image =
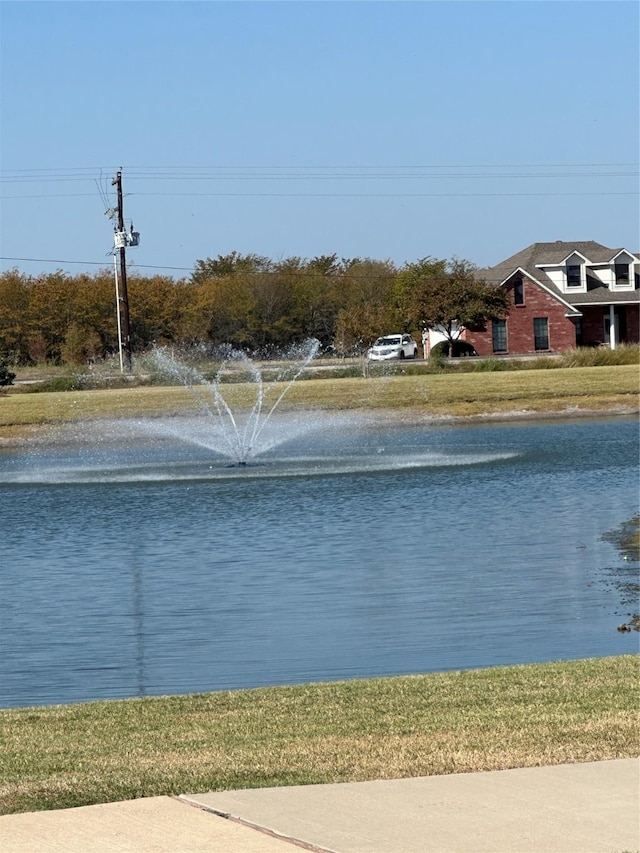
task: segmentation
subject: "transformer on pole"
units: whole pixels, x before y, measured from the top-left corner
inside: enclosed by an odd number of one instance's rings
[[[122,173],[120,169],[111,183],[117,190],[117,211],[112,211],[113,215],[117,214],[117,226],[114,230],[114,249],[119,252],[120,264],[120,278],[118,282],[117,268],[115,269],[119,348],[121,371],[125,367],[129,372],[132,368],[132,355],[130,331],[130,321],[127,285],[126,256],[126,246],[139,246],[139,232],[134,232],[132,223],[128,232],[125,229],[123,208]]]

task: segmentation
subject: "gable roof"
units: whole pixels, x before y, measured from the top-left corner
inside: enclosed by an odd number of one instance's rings
[[[614,292],[603,286],[588,286],[588,293],[563,294],[540,265],[559,266],[569,257],[576,252],[585,257],[590,264],[604,264],[613,263],[616,256],[625,250],[621,248],[610,248],[594,241],[580,241],[574,242],[557,241],[534,243],[491,268],[476,270],[476,277],[490,284],[500,285],[518,270],[520,270],[539,283],[561,302],[575,304],[598,304],[622,301],[636,301],[640,298],[638,291]]]

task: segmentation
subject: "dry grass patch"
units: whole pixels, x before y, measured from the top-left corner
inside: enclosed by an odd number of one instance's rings
[[[566,415],[601,412],[631,413],[638,410],[640,375],[635,364],[607,367],[559,368],[552,370],[521,370],[513,372],[444,374],[369,378],[317,379],[297,382],[289,390],[281,405],[281,409],[299,409],[333,411],[373,410],[404,411],[410,417],[456,417],[460,418]],[[10,394],[0,399],[0,441],[11,443],[34,441],[49,436],[49,428],[56,424],[111,418],[148,418],[197,413],[201,405],[186,388],[153,386],[83,391],[52,392],[35,394]],[[250,383],[224,385],[224,395],[232,407],[245,408],[253,404],[256,390]],[[274,401],[282,387],[276,385],[269,390]]]
[[[637,754],[639,739],[637,707],[638,661],[634,655],[605,659],[335,683],[0,711],[6,760],[0,781],[0,803],[3,813],[74,806],[146,796],[211,790],[405,777],[629,757]]]

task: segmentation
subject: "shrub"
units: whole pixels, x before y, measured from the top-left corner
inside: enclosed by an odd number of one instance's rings
[[[514,369],[514,365],[507,362],[507,361],[496,358],[487,358],[473,364],[472,368],[473,372],[494,372],[505,371]]]
[[[612,351],[608,346],[594,347],[581,347],[562,354],[559,367],[611,366],[640,363],[640,344],[622,344]]]
[[[464,357],[477,356],[477,352],[472,345],[465,341],[457,340],[453,342],[453,349],[451,357],[455,358]],[[441,341],[432,348],[431,352],[431,356],[450,357],[450,343],[447,341]]]
[[[44,381],[31,384],[24,389],[25,393],[54,392],[64,392],[71,391],[86,390],[90,385],[84,376],[67,375],[55,377]]]
[[[0,387],[12,385],[15,378],[15,373],[9,370],[6,360],[0,360]]]

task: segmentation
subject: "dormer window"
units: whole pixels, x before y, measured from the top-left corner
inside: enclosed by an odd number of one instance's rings
[[[630,281],[630,265],[627,263],[615,263],[615,281],[616,285],[628,285]]]
[[[581,278],[581,265],[567,265],[567,287],[580,287],[582,283]]]

